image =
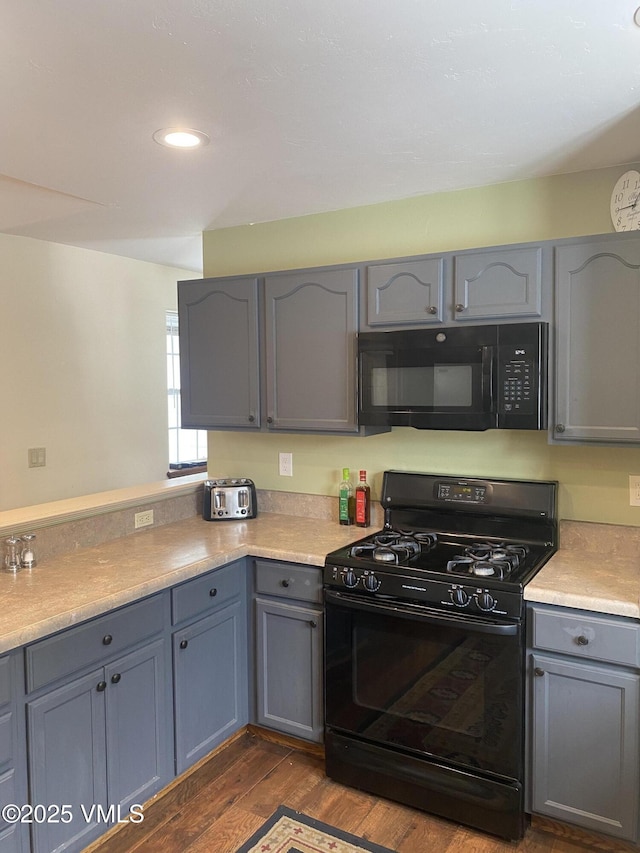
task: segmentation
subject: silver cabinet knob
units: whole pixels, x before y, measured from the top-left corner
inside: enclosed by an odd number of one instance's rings
[[[581,646],[586,646],[589,644],[589,640],[586,636],[582,635],[581,635],[576,638],[576,643]]]
[[[534,670],[534,672],[535,676],[540,677],[544,675],[545,671],[542,669],[538,667],[537,666]]]
[[[458,302],[455,306],[455,311],[458,313],[460,313],[464,311],[465,310],[465,306],[463,304],[459,303]]]
[[[561,423],[557,423],[555,427],[555,431],[558,433],[564,433],[565,429],[565,425]]]
[[[438,314],[437,313],[437,307],[432,305],[427,307],[427,312],[432,315]]]

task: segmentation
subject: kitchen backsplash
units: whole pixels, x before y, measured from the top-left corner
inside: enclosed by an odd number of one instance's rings
[[[135,513],[151,509],[154,513],[154,527],[180,521],[202,513],[202,490],[193,492],[120,510],[109,511],[86,518],[40,527],[35,524],[33,528],[37,535],[37,552],[39,564],[60,554],[83,548],[96,546],[108,541],[135,533],[133,519]],[[640,529],[628,526],[566,520],[560,522],[560,546],[565,549],[600,553],[604,550],[615,555],[640,558]],[[338,497],[257,489],[258,513],[268,512],[338,522]],[[371,510],[371,527],[366,531],[353,527],[354,540],[383,526],[383,512],[379,502],[374,501]]]

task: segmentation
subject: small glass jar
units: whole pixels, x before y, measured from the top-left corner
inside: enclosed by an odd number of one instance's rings
[[[31,569],[36,565],[36,558],[35,543],[36,535],[32,533],[22,535],[21,539],[22,543],[21,560],[21,567]]]
[[[14,573],[20,570],[21,566],[21,553],[22,543],[20,539],[14,536],[12,536],[5,539],[5,547],[4,566],[6,571]]]

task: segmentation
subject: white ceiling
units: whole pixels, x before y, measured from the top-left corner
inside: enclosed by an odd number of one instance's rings
[[[201,268],[201,231],[272,220],[443,191],[632,162],[640,159],[640,28],[634,24],[635,0],[181,0],[0,0],[0,231],[100,250],[197,271]],[[194,127],[210,135],[212,143],[200,151],[171,151],[152,141],[154,130],[176,126]]]

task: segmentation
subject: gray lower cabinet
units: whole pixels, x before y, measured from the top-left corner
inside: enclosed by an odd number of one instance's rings
[[[49,809],[55,806],[67,807],[60,819],[32,823],[33,853],[56,851],[79,851],[118,820],[126,818],[134,806],[141,805],[173,778],[172,749],[171,685],[168,646],[162,630],[168,625],[168,596],[160,594],[33,644],[26,649],[27,680],[35,691],[26,698],[30,803]],[[47,668],[47,661],[53,662],[50,672]]]
[[[173,632],[176,760],[176,771],[179,775],[248,722],[247,614],[246,567],[243,559],[196,578],[172,590],[173,622],[183,626]]]
[[[21,806],[27,803],[26,778],[26,764],[24,742],[25,738],[22,713],[22,653],[20,649],[0,657],[0,809],[10,804]],[[27,823],[16,822],[8,823],[0,816],[0,853],[25,853],[29,850]],[[25,812],[24,817],[28,818],[29,814]]]
[[[356,336],[358,325],[358,270],[351,268],[335,268],[330,270],[313,270],[269,275],[265,277],[266,415],[268,429],[357,433]]]
[[[556,301],[557,315],[555,373],[556,398],[553,438],[560,441],[640,443],[640,298],[640,241],[635,234],[611,239],[588,240],[558,247],[556,251]]]
[[[321,569],[315,567],[256,560],[255,588],[257,594],[254,600],[256,659],[256,720],[260,725],[307,740],[321,742],[323,738],[323,622]]]
[[[634,621],[584,612],[536,605],[528,610],[531,648],[528,655],[530,699],[530,766],[531,776],[530,805],[533,812],[631,841],[638,840],[638,805],[640,797],[640,760],[639,737],[640,715],[640,625]]]
[[[260,428],[259,328],[258,321],[258,278],[239,277],[230,279],[212,279],[178,282],[182,426],[188,428]]]

